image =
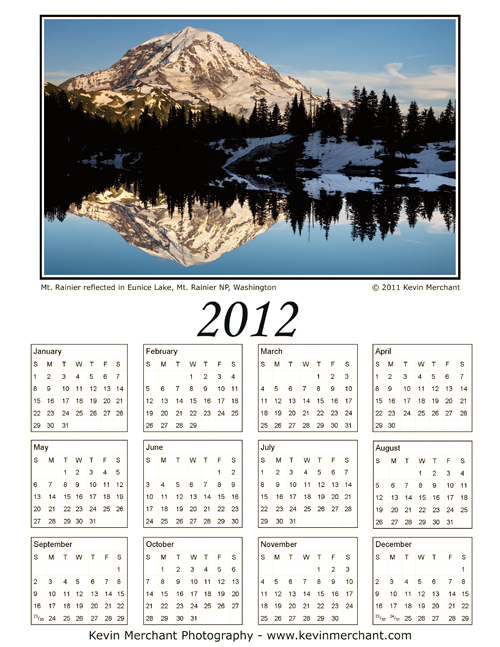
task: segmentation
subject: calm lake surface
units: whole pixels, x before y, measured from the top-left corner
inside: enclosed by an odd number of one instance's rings
[[[169,189],[116,181],[106,189],[99,187],[82,199],[66,194],[60,198],[51,194],[43,225],[43,271],[45,276],[214,276],[333,276],[455,276],[456,270],[455,191],[448,186],[436,191],[423,191],[407,186],[395,185],[378,191],[334,192],[315,192],[313,198],[298,185],[285,193],[267,190],[250,190],[243,184],[233,183],[224,187],[200,187],[195,190]]]

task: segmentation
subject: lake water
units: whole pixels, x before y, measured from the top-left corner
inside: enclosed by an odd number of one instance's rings
[[[102,190],[66,208],[53,209],[45,216],[43,231],[43,272],[46,277],[104,276],[279,277],[296,276],[349,277],[378,276],[382,277],[455,276],[457,272],[457,251],[454,190],[424,191],[397,185],[375,193],[371,191],[315,193],[313,198],[298,186],[286,193],[264,190],[251,190],[235,183],[225,188],[205,187],[187,193],[181,189],[173,191],[160,187],[146,192],[135,184],[116,183],[108,190]]]

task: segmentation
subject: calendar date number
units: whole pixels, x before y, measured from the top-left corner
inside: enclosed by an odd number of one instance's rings
[[[227,335],[231,337],[237,337],[245,330],[249,316],[248,308],[245,303],[238,301],[229,306],[224,317],[224,330]],[[292,330],[288,329],[289,324],[295,319],[299,311],[298,305],[292,301],[288,301],[281,306],[280,310],[291,308],[291,313],[289,317],[275,333],[274,337],[293,337],[296,331],[296,327]],[[222,309],[219,303],[214,301],[210,301],[202,308],[204,310],[210,307],[214,308],[213,316],[197,334],[198,337],[208,336],[215,337],[220,328],[209,329],[219,317],[221,315]],[[255,310],[260,312],[260,319],[257,330],[252,336],[261,337],[267,337],[264,331],[267,317],[270,305],[269,301]]]

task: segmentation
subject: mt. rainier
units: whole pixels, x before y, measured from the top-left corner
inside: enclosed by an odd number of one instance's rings
[[[271,67],[237,45],[228,42],[218,34],[205,30],[187,27],[176,33],[153,38],[131,49],[117,62],[108,69],[74,77],[62,83],[60,87],[64,90],[86,92],[98,90],[112,90],[116,92],[134,90],[146,95],[159,87],[176,101],[185,103],[197,109],[208,103],[231,113],[248,117],[252,111],[255,101],[265,97],[270,107],[277,103],[281,110],[293,99],[294,95],[302,92],[306,103],[310,100],[317,101],[321,98],[311,93],[304,85],[291,77],[284,77]],[[339,102],[335,102],[340,107],[344,106]]]

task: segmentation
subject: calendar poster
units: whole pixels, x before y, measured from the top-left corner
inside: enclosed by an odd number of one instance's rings
[[[497,644],[499,570],[497,513],[499,353],[495,218],[497,10],[493,5],[437,2],[406,6],[390,1],[347,5],[191,4],[92,2],[76,6],[50,1],[4,7],[3,70],[4,246],[2,257],[2,420],[3,424],[1,613],[4,645],[87,647],[93,644],[298,646],[391,641],[421,647]]]

